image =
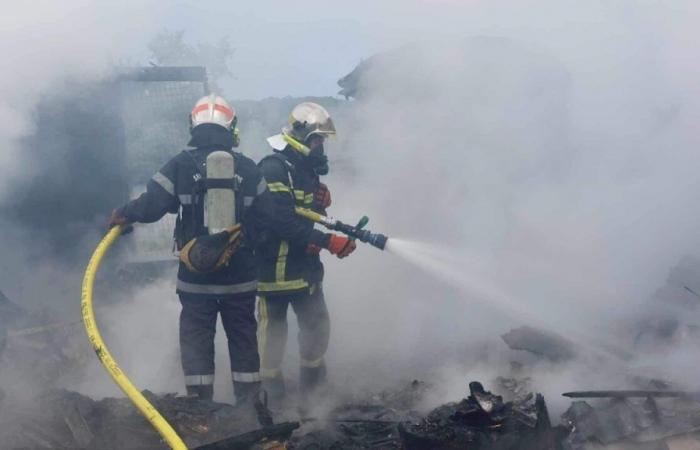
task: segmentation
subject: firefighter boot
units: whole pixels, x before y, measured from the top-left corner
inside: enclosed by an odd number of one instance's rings
[[[190,385],[186,386],[187,396],[197,396],[200,400],[204,400],[211,401],[213,398],[213,385]]]
[[[263,376],[262,383],[262,387],[267,393],[274,405],[281,403],[284,399],[286,395],[286,388],[284,378],[281,376],[277,376],[268,378]]]
[[[326,380],[326,368],[324,364],[318,367],[300,367],[300,379],[299,390],[302,397],[307,397],[315,393],[318,389],[320,387],[324,385]]]
[[[260,426],[265,427],[273,426],[272,412],[267,408],[267,396],[266,392],[262,390],[260,382],[248,382],[244,383],[238,382],[233,382],[236,401],[236,406],[248,409],[252,412],[254,411],[257,420]]]

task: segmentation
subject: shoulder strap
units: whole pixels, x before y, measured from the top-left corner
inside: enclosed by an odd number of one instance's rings
[[[196,171],[201,177],[195,181],[195,190],[202,194],[207,190],[217,188],[230,189],[236,191],[240,190],[240,185],[235,175],[230,179],[208,179],[202,169],[205,161],[198,161],[192,153],[193,152],[185,150],[185,153],[189,156],[193,163]],[[235,158],[235,154],[231,152],[233,158]]]
[[[193,164],[196,172],[203,178],[206,176],[202,172],[202,164],[203,162],[197,160],[194,155],[192,150],[183,150],[183,154],[184,153],[189,157]]]

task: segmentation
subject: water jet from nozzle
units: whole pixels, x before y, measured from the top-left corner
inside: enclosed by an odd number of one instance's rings
[[[440,245],[397,238],[392,238],[385,241],[385,249],[439,280],[448,284],[462,292],[468,301],[475,301],[494,309],[517,322],[525,321],[556,332],[561,332],[560,324],[556,317],[546,314],[546,311],[538,310],[521,298],[517,298],[502,288],[489,274],[488,267],[477,259],[462,255],[449,248]],[[597,354],[617,360],[622,352],[619,348],[608,345],[602,346],[596,334],[592,334],[588,328],[577,328],[569,324],[565,330],[568,336],[576,337],[578,342]]]

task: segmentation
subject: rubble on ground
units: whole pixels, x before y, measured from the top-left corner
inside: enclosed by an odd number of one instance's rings
[[[684,450],[700,448],[700,393],[687,393],[671,390],[668,384],[655,379],[646,384],[653,390],[619,391],[588,391],[580,394],[602,393],[611,398],[590,402],[575,399],[561,418],[561,425],[553,425],[543,396],[532,392],[530,378],[496,377],[496,383],[503,396],[486,391],[480,382],[469,383],[470,395],[461,401],[442,405],[425,414],[420,414],[413,408],[421,402],[426,385],[417,381],[399,390],[372,396],[368,402],[340,405],[325,417],[314,422],[312,428],[305,424],[292,436],[288,448],[309,450],[314,449],[415,449],[520,450],[617,450],[632,449],[655,450]]]
[[[54,318],[55,314],[47,308],[30,311],[17,305],[0,292],[0,377],[19,377],[26,383],[47,388],[58,385],[60,381],[75,376],[92,356],[85,351],[86,344],[81,320],[61,321]]]
[[[420,420],[421,415],[415,409],[423,400],[430,387],[426,382],[414,380],[401,388],[375,393],[363,398],[348,399],[321,417],[303,419],[303,427],[291,438],[289,448],[304,450],[324,449],[331,448],[337,450],[367,448],[388,450],[402,448],[398,425],[403,422]]]
[[[565,450],[616,449],[644,449],[648,450],[693,449],[700,448],[700,395],[696,393],[686,393],[674,391],[640,391],[593,391],[568,393],[564,395],[578,399],[583,397],[588,400],[575,400],[569,408],[562,416],[562,422],[570,432],[562,444]]]
[[[159,395],[144,391],[145,395],[191,448],[208,450],[253,449],[342,450],[357,449],[379,449],[556,450],[630,449],[667,450],[700,448],[700,393],[673,391],[661,382],[656,389],[627,391],[582,391],[565,394],[573,398],[571,405],[561,417],[561,425],[553,425],[543,396],[530,391],[530,379],[498,377],[495,384],[500,393],[488,392],[480,382],[469,382],[469,394],[465,399],[440,405],[426,413],[420,410],[431,387],[421,381],[414,381],[398,389],[340,401],[329,411],[314,417],[301,416],[295,405],[289,405],[275,416],[279,423],[261,428],[252,409],[171,394]],[[42,448],[85,449],[163,449],[167,447],[153,428],[127,398],[107,398],[97,401],[75,392],[54,389],[39,395],[31,406],[5,403],[0,410],[0,442],[8,449]]]
[[[470,383],[467,397],[427,410],[426,400],[439,387],[415,380],[395,389],[338,399],[331,390],[321,403],[335,402],[319,414],[298,411],[294,397],[275,414],[276,425],[261,428],[251,410],[246,411],[224,403],[209,402],[171,394],[157,395],[144,391],[147,397],[184,439],[189,447],[213,450],[240,449],[375,449],[560,450],[680,450],[700,448],[700,393],[678,391],[671,382],[654,378],[654,373],[626,374],[622,382],[634,391],[580,391],[567,394],[573,401],[560,418],[550,418],[545,398],[535,392],[537,380],[528,368],[530,363],[559,367],[586,355],[581,346],[562,336],[527,325],[503,333],[502,339],[517,355],[508,372],[489,381],[490,392],[479,382]],[[54,389],[63,371],[81,367],[76,357],[85,353],[71,351],[72,335],[83,330],[71,323],[58,323],[45,312],[28,312],[14,304],[0,292],[0,376],[10,369],[23,374],[47,391],[36,394],[32,405],[19,405],[14,397],[0,393],[0,440],[4,448],[139,449],[162,449],[168,447],[127,398],[107,398],[97,401],[71,391]],[[700,261],[685,257],[671,272],[665,286],[653,298],[668,314],[653,314],[648,321],[636,323],[629,350],[640,351],[671,346],[684,339],[693,342],[697,334],[696,312],[700,297]]]
[[[401,389],[372,395],[366,401],[339,405],[322,418],[305,423],[291,438],[289,448],[306,450],[317,449],[429,449],[535,449],[540,450],[557,449],[567,430],[562,427],[552,427],[544,399],[540,394],[527,393],[515,401],[503,401],[502,397],[486,391],[479,382],[470,382],[470,396],[460,401],[442,405],[425,414],[419,413],[415,408],[422,404],[429,387],[426,383],[414,381]],[[503,382],[519,383],[516,379]]]
[[[422,401],[429,387],[421,381],[413,381],[401,389],[370,395],[366,398],[339,405],[321,417],[302,418],[303,426],[297,430],[299,423],[289,420],[261,430],[250,411],[225,404],[172,395],[155,395],[145,390],[146,396],[184,439],[189,448],[217,449],[262,448],[278,445],[291,449],[346,449],[455,448],[468,442],[470,446],[461,448],[525,448],[487,446],[496,442],[520,442],[532,438],[536,446],[553,436],[543,397],[531,395],[517,403],[503,402],[502,398],[485,391],[478,382],[471,383],[471,395],[460,402],[441,406],[424,417],[414,409]],[[166,448],[158,434],[127,399],[106,398],[96,401],[77,393],[63,390],[52,390],[37,398],[34,407],[12,415],[0,414],[0,440],[9,448],[65,448],[98,449],[126,448],[155,449]],[[543,449],[551,447],[531,447]]]
[[[348,449],[369,448],[389,450],[401,448],[397,425],[407,418],[402,413],[382,405],[345,405],[335,409],[325,417],[318,419],[311,419],[302,428],[299,433],[292,438],[289,448],[302,450],[325,449]]]
[[[669,348],[673,348],[684,343],[689,343],[696,346],[700,341],[700,316],[698,316],[700,301],[700,259],[690,256],[684,256],[676,265],[671,268],[664,284],[653,294],[650,308],[634,326],[633,349],[638,352],[662,352]]]
[[[555,450],[559,448],[558,442],[560,430],[551,426],[548,412],[543,396],[539,394],[531,394],[516,402],[504,402],[502,397],[485,390],[479,381],[469,383],[470,395],[459,402],[446,404],[435,409],[418,423],[403,423],[398,426],[403,446],[406,450],[417,449],[492,449]]]
[[[107,398],[97,401],[74,392],[62,390],[52,390],[40,396],[32,407],[14,410],[14,414],[0,414],[0,440],[5,448],[19,448],[110,449],[162,449],[167,448],[155,430],[127,398]],[[144,390],[145,396],[181,436],[189,448],[200,448],[204,450],[223,450],[255,448],[255,444],[270,443],[287,440],[299,423],[287,422],[260,429],[252,409],[235,407],[227,404],[200,400],[195,398],[172,395],[156,395]]]

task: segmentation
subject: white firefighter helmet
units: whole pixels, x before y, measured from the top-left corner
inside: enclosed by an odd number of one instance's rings
[[[336,134],[336,130],[330,115],[327,110],[318,104],[310,102],[305,102],[295,106],[289,117],[289,125],[284,127],[283,132],[301,142],[306,142],[310,136],[315,135],[331,136]]]
[[[209,123],[219,125],[230,131],[235,126],[234,122],[236,118],[235,110],[229,104],[225,99],[215,94],[211,94],[201,98],[197,101],[190,114],[190,127],[194,128],[199,125]]]
[[[321,135],[325,137],[336,135],[336,130],[333,122],[327,110],[319,104],[311,102],[305,102],[299,104],[293,108],[288,120],[289,124],[282,128],[282,134],[272,136],[267,140],[274,149],[281,150],[290,142],[290,137],[298,143],[303,145],[312,135]]]

